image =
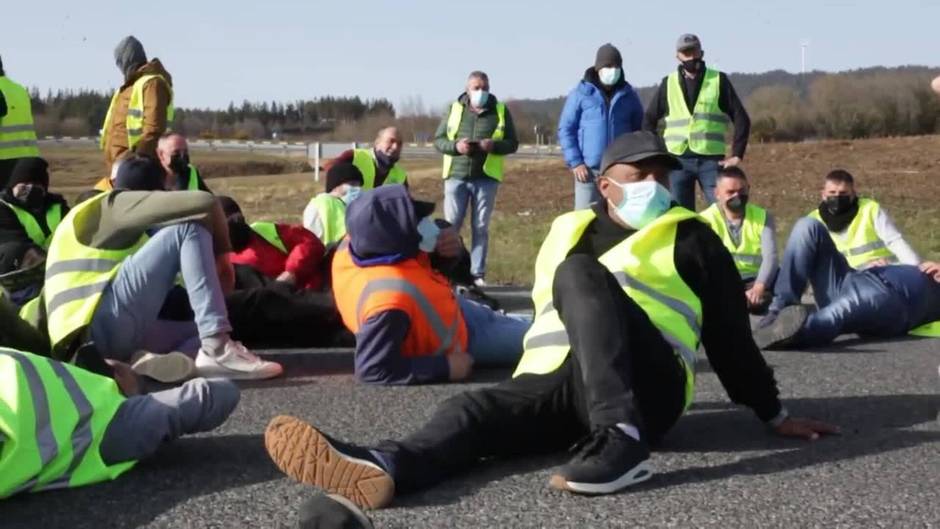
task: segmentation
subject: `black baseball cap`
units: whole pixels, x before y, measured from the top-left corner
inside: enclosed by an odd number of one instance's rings
[[[608,145],[603,154],[600,169],[601,175],[612,165],[620,163],[631,163],[654,158],[660,158],[673,169],[677,169],[681,167],[679,160],[668,151],[662,137],[649,131],[639,131],[620,135]]]

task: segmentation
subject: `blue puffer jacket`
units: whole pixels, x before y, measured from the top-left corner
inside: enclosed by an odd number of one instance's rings
[[[599,169],[602,155],[607,145],[621,134],[641,130],[643,111],[642,103],[631,85],[622,80],[612,96],[609,110],[594,68],[589,68],[584,78],[569,94],[559,120],[558,129],[558,138],[567,165],[573,168],[583,163],[594,170]]]

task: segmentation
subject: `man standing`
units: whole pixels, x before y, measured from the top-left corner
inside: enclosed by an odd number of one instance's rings
[[[403,145],[401,136],[397,128],[392,125],[379,130],[372,149],[348,149],[335,158],[326,167],[327,171],[336,164],[351,163],[361,172],[363,177],[362,190],[367,190],[386,184],[407,184],[407,173],[398,164]]]
[[[922,260],[905,240],[893,221],[879,203],[872,199],[859,198],[854,187],[854,178],[848,171],[837,169],[827,174],[822,192],[822,201],[817,209],[809,213],[809,217],[823,223],[839,252],[843,254],[852,268],[861,269],[895,263],[918,265]]]
[[[211,192],[205,183],[197,169],[190,162],[187,139],[179,133],[167,133],[159,139],[156,153],[159,160],[167,173],[166,190],[198,190]]]
[[[765,209],[749,203],[750,186],[743,170],[736,166],[724,167],[719,173],[716,190],[716,202],[700,214],[718,235],[732,256],[743,281],[749,310],[758,315],[765,311],[773,296],[773,285],[778,271],[774,219]]]
[[[585,71],[583,78],[569,94],[559,120],[558,137],[567,165],[572,171],[575,181],[575,209],[585,209],[601,198],[595,182],[603,152],[607,145],[621,134],[641,129],[643,117],[643,107],[635,91],[625,79],[620,51],[608,42],[597,50],[595,64]]]
[[[677,155],[682,165],[670,175],[672,196],[683,207],[693,210],[695,206],[695,181],[699,183],[708,204],[713,203],[718,168],[737,165],[744,157],[750,129],[750,119],[730,82],[725,74],[706,67],[700,40],[693,34],[683,34],[677,42],[677,57],[679,64],[677,71],[664,78],[645,115],[644,130],[656,132],[660,118],[665,118],[664,138],[669,152]],[[726,136],[729,118],[734,127],[734,137],[730,157],[726,158]]]
[[[18,159],[28,157],[39,157],[36,132],[34,126],[29,93],[25,88],[7,77],[3,69],[2,59],[0,59],[0,187],[4,187]]]
[[[504,156],[516,152],[518,141],[509,110],[490,93],[488,76],[483,71],[473,71],[468,77],[465,93],[452,103],[436,131],[435,148],[444,155],[443,174],[445,182],[444,216],[459,232],[469,205],[471,209],[471,271],[476,286],[483,288],[488,244],[488,228],[499,184],[504,178]]]
[[[291,477],[343,495],[361,506],[380,507],[390,503],[394,495],[429,487],[486,459],[564,450],[581,437],[572,459],[552,476],[550,486],[579,494],[609,494],[652,477],[649,442],[662,438],[688,407],[693,399],[696,355],[700,340],[715,371],[733,401],[748,406],[777,434],[814,440],[837,429],[822,422],[790,417],[779,399],[774,375],[754,343],[744,303],[727,303],[728,295],[743,297],[743,289],[733,261],[715,234],[693,212],[670,204],[668,172],[679,164],[655,133],[639,132],[620,136],[604,152],[598,184],[603,199],[590,209],[571,212],[556,219],[538,254],[533,295],[537,316],[525,339],[525,351],[512,380],[465,393],[445,401],[426,425],[405,439],[384,441],[371,450],[336,441],[294,417],[275,417],[266,429],[265,443],[276,464]]]
[[[113,95],[102,129],[100,144],[105,153],[105,159],[108,171],[121,154],[129,150],[155,159],[158,141],[173,120],[174,109],[171,77],[158,58],[148,61],[142,44],[132,35],[121,40],[115,49],[115,62],[124,77],[123,85]]]

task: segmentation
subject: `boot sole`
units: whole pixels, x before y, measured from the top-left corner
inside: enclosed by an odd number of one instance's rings
[[[557,474],[552,476],[549,483],[552,488],[585,495],[599,495],[615,493],[628,487],[649,480],[654,474],[653,468],[648,459],[638,464],[613,481],[605,483],[585,483],[569,481],[563,476]]]
[[[196,370],[194,362],[191,358],[180,352],[173,352],[165,354],[146,353],[131,368],[138,375],[145,376],[164,383],[171,383],[183,381],[193,377]]]
[[[804,324],[808,316],[808,311],[806,307],[802,305],[794,305],[783,308],[776,319],[769,327],[759,330],[754,336],[755,342],[759,349],[767,349],[777,347],[783,347],[789,344],[792,339]]]
[[[362,508],[374,509],[388,506],[394,495],[394,482],[389,474],[374,463],[348,456],[335,449],[325,437],[313,427],[298,419],[287,416],[276,416],[269,424],[265,432],[265,446],[275,464],[288,476],[300,482],[343,496]]]

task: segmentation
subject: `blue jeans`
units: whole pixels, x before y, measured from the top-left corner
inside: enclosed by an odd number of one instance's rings
[[[449,178],[445,181],[444,213],[445,219],[453,225],[460,231],[469,205],[471,209],[471,275],[481,278],[485,276],[486,262],[488,247],[488,230],[490,219],[495,203],[499,182],[490,178],[467,179]]]
[[[574,178],[574,210],[588,209],[591,204],[601,200],[601,196],[596,184],[597,170],[589,168],[589,179],[585,182],[581,182],[576,178]]]
[[[162,354],[176,349],[193,355],[198,349],[200,338],[231,331],[224,298],[216,270],[211,234],[201,224],[188,222],[161,228],[135,253],[123,262],[117,274],[103,293],[90,325],[90,333],[98,349],[105,357],[125,361],[140,349]],[[182,275],[195,318],[195,322],[161,321],[158,316],[169,291],[173,288],[178,274]]]
[[[715,202],[715,190],[719,167],[717,159],[698,157],[677,157],[683,168],[671,171],[669,178],[673,199],[682,207],[695,211],[695,183],[697,180],[703,192],[707,205]]]
[[[477,366],[514,366],[521,357],[523,350],[523,339],[531,324],[531,319],[523,316],[502,314],[471,300],[458,296],[458,301],[468,330],[468,352],[474,359]]]

